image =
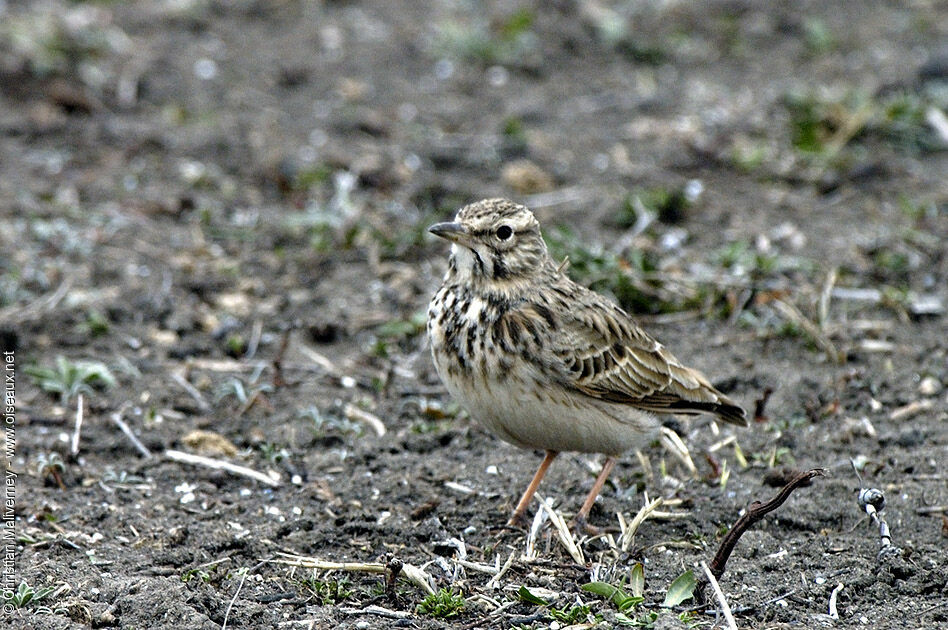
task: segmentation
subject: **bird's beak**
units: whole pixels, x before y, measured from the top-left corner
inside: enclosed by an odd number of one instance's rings
[[[432,225],[427,230],[435,235],[446,239],[453,242],[461,242],[468,233],[462,224],[455,222],[443,222]]]

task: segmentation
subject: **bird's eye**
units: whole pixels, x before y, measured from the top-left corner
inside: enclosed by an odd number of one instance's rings
[[[513,231],[511,227],[506,225],[502,225],[496,229],[496,236],[501,240],[505,240],[509,239],[512,235]]]

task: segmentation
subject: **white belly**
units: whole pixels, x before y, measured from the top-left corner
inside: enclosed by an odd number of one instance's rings
[[[504,440],[523,448],[562,451],[592,452],[618,455],[634,447],[643,445],[652,438],[659,424],[653,415],[629,407],[596,402],[591,399],[559,392],[554,387],[537,385],[528,370],[521,370],[519,374],[510,373],[502,380],[489,379],[473,384],[473,379],[442,377],[450,393],[481,424]]]

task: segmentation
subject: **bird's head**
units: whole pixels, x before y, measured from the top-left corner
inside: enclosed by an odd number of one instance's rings
[[[475,281],[489,281],[514,284],[525,281],[547,269],[550,262],[537,220],[528,208],[505,199],[487,199],[465,206],[457,214],[454,221],[435,224],[429,228],[429,232],[453,242],[451,260],[452,270],[463,277]]]

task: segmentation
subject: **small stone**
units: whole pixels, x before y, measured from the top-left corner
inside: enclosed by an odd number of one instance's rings
[[[938,295],[930,294],[916,296],[909,304],[909,310],[911,314],[917,317],[942,315],[945,311],[945,307],[943,302]]]
[[[508,82],[509,74],[505,68],[501,66],[492,66],[486,70],[486,77],[489,84],[493,87],[503,87]]]
[[[108,610],[106,610],[97,617],[95,621],[97,627],[111,626],[115,624],[115,618],[113,613]]]
[[[922,379],[918,387],[918,392],[923,395],[929,396],[938,393],[941,389],[942,385],[938,379],[929,376]]]
[[[877,433],[874,427],[867,417],[858,418],[848,417],[843,419],[839,434],[840,440],[845,443],[859,437],[876,437]]]
[[[195,74],[199,79],[206,80],[210,80],[216,77],[218,73],[218,68],[217,64],[214,60],[206,58],[201,58],[194,63],[193,70]]]

